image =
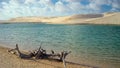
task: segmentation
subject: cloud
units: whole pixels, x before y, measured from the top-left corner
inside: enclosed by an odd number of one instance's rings
[[[103,1],[99,0],[1,0],[0,3],[0,19],[8,19],[16,17],[25,16],[61,16],[73,14],[86,13],[99,13],[109,11],[120,11],[120,0],[101,0]]]
[[[115,11],[120,11],[120,0],[101,0],[103,1],[99,0],[89,0],[91,1],[90,5],[93,10],[97,9],[101,12],[103,8],[101,7],[104,5],[111,7],[113,7],[109,10],[112,11],[110,10],[115,9]],[[106,7],[105,9],[107,9]],[[103,12],[104,12],[104,11],[103,10]]]

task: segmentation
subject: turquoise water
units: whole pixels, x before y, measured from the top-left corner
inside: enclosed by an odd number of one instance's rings
[[[0,24],[0,44],[6,44],[6,46],[11,47],[15,47],[15,44],[18,43],[20,48],[23,50],[29,50],[37,48],[41,45],[44,48],[48,50],[48,51],[52,49],[58,52],[63,50],[72,51],[72,53],[68,56],[67,60],[70,61],[75,62],[80,64],[84,64],[98,67],[103,68],[120,68],[120,26],[110,25],[58,25],[34,24],[29,24],[26,23],[22,24]]]

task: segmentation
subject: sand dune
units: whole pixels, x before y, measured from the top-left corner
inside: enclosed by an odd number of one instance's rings
[[[105,17],[102,17],[95,19],[87,21],[86,20],[87,23],[100,24],[120,24],[120,12],[118,13],[113,13],[109,14],[105,13],[104,16]]]
[[[103,17],[103,14],[80,14],[78,15],[67,16],[61,17],[21,17],[10,19],[9,22],[42,22],[50,24],[76,24],[76,21],[79,20],[81,20],[79,22],[84,20],[94,18]]]
[[[120,12],[112,12],[114,13],[110,12],[112,13],[108,12],[110,13],[96,14],[81,14],[69,16],[57,17],[21,17],[13,18],[7,21],[7,22],[12,23],[27,22],[33,22],[40,23],[55,24],[120,24],[120,18],[119,20],[120,14]]]

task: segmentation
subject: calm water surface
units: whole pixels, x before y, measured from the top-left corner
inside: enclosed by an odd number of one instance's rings
[[[84,64],[98,67],[103,68],[120,68],[120,26],[110,25],[55,25],[37,24],[30,24],[24,23],[26,24],[0,24],[0,44],[6,44],[8,48],[9,47],[15,47],[15,44],[18,43],[20,48],[23,50],[29,50],[37,48],[41,45],[44,48],[48,50],[48,51],[52,49],[58,52],[63,50],[72,51],[72,53],[68,56],[67,60],[70,61],[75,62],[80,64]]]

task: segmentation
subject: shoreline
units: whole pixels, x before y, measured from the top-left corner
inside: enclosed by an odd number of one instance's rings
[[[38,24],[51,25],[109,25],[107,26],[111,25],[120,26],[120,24],[102,24],[90,23],[79,23],[67,24],[68,23],[64,24],[60,23],[62,24],[58,23],[59,24],[55,23],[48,23],[36,22],[16,22],[12,23],[6,22],[8,23],[5,22],[4,22],[0,23],[1,24]]]
[[[6,51],[11,48],[5,47],[2,45],[0,45],[0,60],[1,64],[0,62],[0,67],[9,68],[40,68],[38,67],[47,68],[64,68],[63,64],[64,63],[55,61],[47,60],[41,60],[27,59],[21,59],[17,56]],[[93,68],[95,67],[83,64],[79,64],[71,62],[67,62],[67,68]]]

